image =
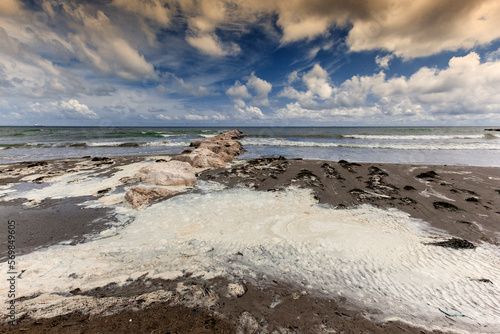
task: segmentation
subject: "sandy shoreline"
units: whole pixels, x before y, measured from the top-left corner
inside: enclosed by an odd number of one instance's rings
[[[120,286],[109,285],[101,289],[65,291],[68,297],[90,298],[96,303],[57,318],[38,319],[35,314],[28,314],[14,327],[4,324],[1,331],[60,332],[95,332],[99,331],[132,332],[170,331],[175,332],[271,332],[276,329],[285,332],[321,332],[426,333],[431,331],[396,321],[375,322],[378,309],[360,308],[353,300],[340,296],[317,293],[317,286],[306,292],[302,286],[291,285],[285,277],[257,274],[257,279],[250,277],[199,277],[187,270],[183,276],[172,280],[138,277]],[[466,240],[477,247],[499,247],[500,241],[500,169],[492,167],[433,166],[391,164],[376,164],[286,159],[274,157],[239,161],[231,166],[198,171],[198,180],[222,184],[229,189],[254,189],[263,193],[279,193],[291,186],[309,190],[320,205],[348,211],[365,204],[383,209],[396,209],[426,222],[442,236],[435,241],[442,241],[454,237]],[[129,165],[153,164],[163,157],[129,157],[95,160],[88,158],[49,161],[35,164],[23,163],[0,166],[0,185],[4,191],[0,201],[2,220],[18,220],[19,254],[29,254],[38,249],[59,244],[63,241],[75,245],[85,241],[84,235],[97,235],[111,227],[104,222],[117,218],[105,206],[120,205],[125,190],[134,184],[119,182]],[[26,193],[28,188],[48,189],[52,178],[66,177],[73,173],[77,176],[63,181],[87,186],[63,198],[9,199],[17,191]],[[500,283],[497,277],[482,277],[470,277],[474,285],[496,288]],[[162,301],[153,298],[151,303],[139,301],[150,297],[133,298],[165,290],[169,294]],[[440,326],[453,331],[457,319],[441,313],[443,322]],[[245,288],[243,294],[238,296],[228,294],[228,286],[232,282]],[[250,255],[243,250],[234,254],[228,261],[238,262]],[[111,179],[116,176],[114,185],[90,183],[93,178]],[[107,300],[115,306],[102,306],[102,312],[88,311]],[[6,231],[0,231],[2,242],[2,257],[6,254]],[[19,280],[19,288],[30,284],[28,276]],[[199,191],[194,187],[185,190],[174,197]],[[473,332],[490,332],[488,328],[481,329],[480,322]],[[440,248],[447,252],[462,252],[470,250]],[[34,217],[45,223],[34,224]],[[427,323],[425,327],[432,328],[435,324]],[[80,205],[94,201],[94,205]],[[72,222],[72,229],[66,228]]]

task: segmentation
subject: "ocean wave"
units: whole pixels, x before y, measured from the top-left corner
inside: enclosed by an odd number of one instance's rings
[[[173,147],[178,147],[189,146],[191,142],[184,142],[186,141],[178,142],[161,141],[147,142],[136,142],[114,141],[104,141],[100,142],[76,142],[54,143],[41,143],[37,142],[27,143],[20,143],[6,144],[0,145],[0,149],[23,148],[75,148],[98,147],[154,147],[158,146]]]
[[[119,146],[125,142],[86,142],[84,143],[79,143],[71,144],[72,146],[76,144],[78,145],[82,144],[86,144],[83,146],[94,147],[115,147]]]
[[[350,135],[343,135],[344,138],[359,139],[364,139],[387,140],[439,140],[462,139],[482,139],[499,138],[494,135],[488,134],[482,134],[454,135],[380,135],[358,134],[354,134]]]
[[[163,133],[162,132],[161,137],[183,137],[187,135],[183,134],[167,134]]]
[[[180,147],[185,146],[189,146],[190,142],[180,142],[158,141],[152,142],[92,142],[86,143],[86,146],[93,147],[158,147],[162,146],[169,147],[174,147],[178,146]]]
[[[158,146],[177,147],[189,146],[190,144],[190,142],[149,142],[142,146],[151,146],[153,147]]]
[[[290,134],[290,137],[301,138],[332,138],[341,139],[345,137],[344,135],[338,134],[305,134],[293,133],[295,134]],[[245,137],[250,138],[272,138],[276,136],[276,134],[250,134],[246,135],[245,133]],[[282,136],[286,137],[287,135],[286,134],[282,134]]]
[[[183,136],[183,134],[174,134],[170,132],[158,131],[111,131],[113,132],[108,132],[104,134],[98,135],[102,138],[110,138],[108,139],[117,138],[141,138],[148,137],[159,138],[168,137]]]
[[[309,147],[338,148],[350,148],[373,149],[415,150],[500,150],[500,145],[485,142],[481,143],[437,143],[435,142],[431,144],[427,143],[414,143],[410,144],[392,143],[384,143],[376,142],[367,144],[359,143],[320,142],[304,141],[294,141],[277,138],[261,139],[256,139],[251,140],[247,139],[242,140],[242,145],[257,146],[297,147]]]

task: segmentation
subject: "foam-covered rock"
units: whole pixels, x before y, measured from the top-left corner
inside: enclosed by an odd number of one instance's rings
[[[239,298],[243,296],[247,291],[247,286],[241,283],[229,283],[227,287],[227,297],[231,298]]]
[[[150,183],[152,184],[168,186],[183,185],[191,185],[196,184],[197,180],[192,167],[190,163],[179,161],[169,161],[167,162],[160,162],[141,168],[136,176],[143,182]]]
[[[125,196],[125,200],[135,209],[139,209],[148,205],[150,201],[156,198],[168,196],[172,195],[176,193],[175,191],[160,187],[137,186],[128,190]]]

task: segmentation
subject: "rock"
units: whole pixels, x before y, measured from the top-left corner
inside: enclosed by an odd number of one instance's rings
[[[244,284],[236,283],[229,283],[227,287],[227,291],[228,297],[238,298],[243,296],[247,291],[248,290],[246,286]]]
[[[216,136],[197,141],[191,143],[190,146],[196,149],[203,148],[207,149],[218,155],[225,161],[230,161],[234,160],[235,156],[239,155],[245,151],[241,144],[238,140],[243,138],[242,133],[238,130],[228,130],[223,132]],[[194,150],[192,153],[197,150]]]
[[[210,141],[202,142],[197,148],[205,148],[221,156],[224,161],[232,161],[238,155],[244,152],[242,145],[238,141],[232,140],[225,141]]]
[[[136,175],[141,181],[157,185],[162,185],[167,186],[172,185],[189,185],[196,184],[197,180],[192,167],[189,163],[180,161],[170,161],[166,162],[155,163],[149,166],[141,168]]]
[[[197,168],[212,167],[222,167],[227,166],[226,162],[219,155],[208,149],[204,148],[197,148],[192,152],[188,154],[183,154],[172,157],[172,161],[180,161],[188,163],[192,166]]]
[[[130,189],[125,195],[125,199],[134,209],[138,209],[145,206],[149,204],[150,201],[156,198],[168,196],[172,195],[176,193],[176,191],[170,190],[165,188],[157,187],[138,186]]]
[[[238,130],[227,130],[216,136],[193,142],[189,145],[195,149],[184,150],[181,155],[173,156],[172,160],[187,162],[194,167],[200,168],[209,167],[222,167],[227,166],[226,162],[233,161],[236,156],[245,151],[238,139],[243,138],[242,133]]]
[[[123,177],[118,180],[124,184],[127,184],[140,182],[140,178],[136,176],[132,177]]]

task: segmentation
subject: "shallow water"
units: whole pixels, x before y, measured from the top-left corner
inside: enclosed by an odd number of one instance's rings
[[[336,127],[282,128],[263,127],[261,128],[240,128],[246,136],[242,143],[247,151],[241,158],[252,158],[267,155],[280,155],[310,159],[338,160],[342,159],[361,162],[371,162],[489,166],[500,166],[500,132],[484,131],[484,127],[432,127],[406,128],[384,127],[380,128],[362,127],[340,128]],[[73,157],[79,157],[87,155],[102,156],[165,154],[178,153],[187,148],[190,142],[212,136],[225,129],[220,127],[206,128],[133,128],[100,127],[90,128],[68,127],[0,127],[0,163]]]

